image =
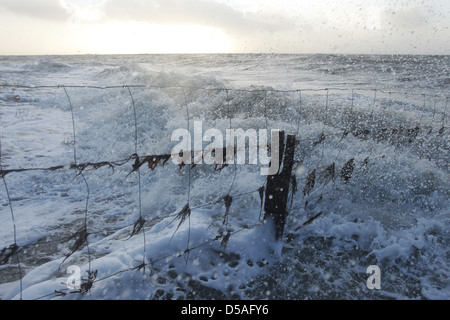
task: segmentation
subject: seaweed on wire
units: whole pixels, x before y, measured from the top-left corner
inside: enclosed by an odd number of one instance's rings
[[[82,247],[84,243],[87,243],[87,239],[89,234],[87,231],[86,226],[84,226],[81,228],[66,240],[69,241],[73,239],[75,239],[74,243],[71,247],[70,251],[65,257],[61,264],[65,262],[71,255],[77,251]]]
[[[134,223],[132,232],[131,233],[128,239],[129,239],[135,235],[141,230],[144,225],[146,221],[146,220],[141,217],[139,217],[135,223]]]
[[[226,249],[228,242],[231,236],[231,232],[227,231],[225,235],[223,235],[221,243],[221,248],[222,246],[225,250]]]
[[[309,197],[310,192],[311,192],[315,185],[316,177],[316,169],[313,170],[313,171],[309,173],[306,179],[306,180],[305,186],[303,190],[303,194],[304,198],[307,194]]]
[[[173,239],[173,237],[180,227],[186,220],[189,216],[190,218],[191,210],[188,202],[177,214],[175,218],[171,221],[171,223],[174,221],[179,219],[180,220],[176,229],[172,237]]]
[[[354,158],[352,158],[343,166],[340,176],[344,183],[348,183],[352,176],[353,171],[355,166],[355,163]]]
[[[314,147],[320,144],[324,141],[325,141],[326,137],[324,133],[322,132],[318,140],[313,143],[313,145]]]
[[[8,263],[9,259],[16,253],[19,248],[16,243],[14,243],[7,247],[3,248],[0,252],[0,265],[4,265],[4,264]]]
[[[228,220],[229,211],[232,201],[233,198],[229,195],[227,195],[222,198],[224,200],[225,208],[225,213],[223,221],[223,224],[226,224]]]
[[[328,166],[322,171],[321,176],[322,182],[335,181],[335,162],[332,163],[332,164]]]
[[[88,293],[91,289],[95,280],[96,279],[98,270],[94,270],[96,271],[86,271],[88,275],[88,277],[86,278],[81,278],[82,282],[80,286],[79,293],[84,294]]]

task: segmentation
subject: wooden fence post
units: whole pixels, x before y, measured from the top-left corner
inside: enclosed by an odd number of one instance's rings
[[[268,176],[265,194],[264,217],[265,220],[271,219],[274,224],[275,240],[279,240],[282,238],[287,214],[287,203],[289,192],[292,171],[294,162],[295,142],[295,135],[288,135],[285,144],[284,137],[285,136],[284,131],[280,131],[279,140],[279,146],[280,168],[277,174]]]

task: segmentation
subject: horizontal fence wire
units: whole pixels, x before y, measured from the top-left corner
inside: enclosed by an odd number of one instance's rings
[[[89,292],[95,283],[106,280],[124,272],[139,270],[146,272],[146,267],[173,256],[174,254],[152,261],[146,261],[146,224],[151,226],[152,220],[159,221],[171,218],[171,223],[178,222],[178,227],[187,220],[189,224],[187,245],[184,252],[175,254],[176,257],[184,257],[188,264],[190,252],[215,241],[222,241],[226,246],[226,241],[236,233],[257,227],[262,223],[261,218],[253,224],[234,230],[228,228],[228,214],[232,199],[248,196],[260,198],[262,212],[265,183],[256,189],[244,192],[234,192],[237,173],[236,160],[234,164],[231,183],[225,188],[229,191],[212,201],[207,201],[199,205],[191,204],[192,171],[198,164],[179,165],[179,171],[186,166],[188,182],[186,205],[181,211],[152,218],[144,217],[142,210],[141,168],[145,165],[153,171],[170,163],[171,154],[138,155],[138,142],[137,105],[132,89],[174,89],[181,90],[184,98],[184,110],[186,117],[186,129],[190,130],[190,102],[185,90],[198,90],[223,92],[227,111],[226,118],[229,122],[228,129],[233,129],[233,118],[231,112],[232,93],[264,93],[263,101],[265,128],[269,129],[268,100],[268,93],[295,93],[298,97],[295,107],[298,111],[297,119],[293,120],[300,151],[296,153],[294,172],[303,165],[303,157],[321,146],[318,161],[302,179],[303,190],[297,190],[299,185],[294,173],[292,184],[290,213],[297,211],[300,204],[305,206],[325,196],[333,196],[337,188],[325,191],[326,184],[322,184],[321,192],[311,195],[317,188],[319,177],[334,184],[338,176],[345,183],[360,173],[371,162],[383,159],[390,150],[383,154],[373,155],[374,150],[362,151],[347,161],[338,169],[337,162],[345,147],[343,141],[351,134],[355,137],[365,139],[371,135],[376,139],[392,139],[392,149],[398,148],[405,139],[410,142],[417,138],[419,131],[423,134],[433,135],[436,148],[444,146],[448,133],[447,120],[448,96],[444,95],[367,89],[331,88],[280,90],[268,88],[239,89],[187,86],[120,85],[114,86],[70,85],[40,85],[0,84],[3,89],[60,89],[64,91],[72,114],[73,143],[74,161],[68,164],[61,164],[44,167],[16,168],[6,168],[2,162],[0,142],[0,176],[3,181],[13,224],[14,244],[9,247],[15,249],[8,257],[8,247],[3,248],[0,256],[6,265],[13,255],[16,255],[20,282],[20,300],[23,292],[22,281],[24,276],[22,271],[20,257],[25,254],[17,242],[17,232],[12,203],[6,177],[12,174],[39,171],[52,173],[58,171],[75,171],[75,178],[81,177],[86,187],[85,209],[83,226],[72,234],[70,238],[76,241],[64,258],[63,262],[71,256],[85,247],[87,251],[89,267],[87,271],[89,277],[84,280],[80,290],[61,289],[33,299],[51,298],[75,293],[82,294]],[[83,173],[109,167],[114,174],[114,169],[126,165],[130,167],[127,176],[135,174],[137,178],[137,198],[138,216],[134,223],[127,226],[111,228],[110,232],[122,231],[126,229],[132,229],[128,239],[141,233],[143,238],[143,259],[138,264],[103,277],[96,280],[96,271],[92,271],[88,236],[103,233],[88,229],[90,187],[89,180]],[[115,89],[126,89],[132,104],[134,135],[134,153],[125,158],[92,162],[80,162],[77,157],[76,128],[76,118],[68,89],[92,89],[96,90]],[[365,112],[370,117],[369,124],[375,124],[374,114],[375,106],[381,103],[380,93],[388,96],[384,103],[390,107],[393,101],[391,95],[404,95],[406,100],[410,96],[423,97],[423,108],[428,97],[434,99],[434,109],[433,120],[436,113],[437,98],[446,100],[442,118],[438,120],[440,128],[437,132],[429,128],[420,127],[422,118],[418,119],[415,127],[387,127],[355,128],[350,122],[335,132],[327,132],[327,127],[331,120],[329,114],[332,108],[330,95],[333,91],[351,93],[350,112],[356,108],[354,97],[357,92],[369,92],[373,95]],[[224,225],[225,232],[198,245],[191,247],[189,241],[191,212],[196,209],[218,207],[218,213],[225,207]],[[300,137],[301,125],[308,125],[306,118],[300,115],[307,111],[306,93],[324,93],[323,107],[325,112],[318,119],[322,124],[321,134]],[[324,152],[326,144],[339,150],[333,161],[325,162]],[[324,212],[314,212],[295,230],[308,225],[321,216]],[[62,243],[66,242],[67,238],[49,240],[49,242]],[[215,165],[213,172],[222,172],[225,167]],[[362,162],[355,162],[358,155]],[[294,204],[294,197],[301,200]],[[239,150],[234,149],[234,157]]]
[[[142,84],[128,85],[109,85],[105,86],[85,85],[34,85],[12,84],[0,84],[0,87],[8,88],[27,89],[37,89],[50,88],[54,89],[63,88],[94,89],[104,90],[111,89],[137,88],[144,89],[191,89],[196,90],[217,91],[250,92],[280,92],[278,93],[313,92],[340,91],[351,91],[356,89],[350,88],[333,87],[317,88],[289,89],[261,88],[262,89],[256,88],[249,89],[241,88],[235,88],[205,87],[182,85],[169,85],[165,86],[157,85],[146,85]],[[377,92],[387,94],[399,94],[413,96],[429,96],[439,98],[444,98],[448,99],[450,95],[434,94],[429,94],[409,91],[389,90],[373,88],[358,88],[357,91],[368,92]]]

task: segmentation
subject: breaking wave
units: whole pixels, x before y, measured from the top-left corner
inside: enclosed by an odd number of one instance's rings
[[[169,153],[174,143],[170,138],[174,129],[187,127],[187,119],[203,121],[204,128],[277,128],[297,135],[295,180],[298,188],[290,203],[284,239],[274,244],[267,230],[270,226],[261,222],[261,199],[257,191],[265,182],[257,166],[226,167],[219,174],[210,166],[197,166],[188,174],[187,168],[162,167],[142,169],[142,212],[145,219],[145,243],[142,232],[130,238],[130,231],[138,216],[136,175],[126,166],[112,169],[107,166],[84,173],[90,188],[89,215],[89,250],[91,261],[87,261],[87,248],[81,249],[61,264],[70,248],[57,239],[67,239],[83,220],[82,211],[86,194],[85,185],[70,172],[19,173],[6,176],[18,214],[18,244],[25,249],[26,273],[23,279],[23,298],[48,297],[58,299],[388,299],[446,299],[450,298],[449,267],[450,228],[448,152],[448,129],[445,125],[445,103],[416,99],[385,95],[374,96],[373,91],[340,91],[280,92],[267,85],[253,84],[233,90],[232,80],[207,71],[201,74],[159,70],[157,63],[179,63],[162,56],[163,62],[145,63],[147,56],[136,62],[96,64],[80,82],[106,84],[145,84],[144,88],[67,88],[74,110],[77,133],[77,155],[79,163],[126,158],[135,152],[135,128],[139,155]],[[69,164],[73,159],[70,107],[62,88],[2,93],[4,108],[11,108],[20,103],[31,110],[27,116],[5,109],[2,146],[8,152],[1,164],[6,167],[44,167],[49,164]],[[263,64],[299,66],[299,61],[321,72],[343,76],[358,69],[344,67],[358,60],[368,69],[395,72],[397,57],[293,56],[259,60]],[[65,267],[71,264],[98,270],[97,279],[88,295],[47,296],[65,285]],[[4,299],[19,298],[20,288],[13,273],[15,266],[11,260],[0,269],[8,281],[0,291]],[[215,63],[214,68],[238,65],[244,70],[257,60],[253,55],[223,63],[224,56],[208,56],[208,64]],[[2,201],[0,249],[11,243],[10,220],[6,212],[8,202]],[[382,290],[371,291],[366,286],[368,265],[378,265],[382,272]],[[192,210],[188,220],[181,224],[174,218],[186,204],[189,185]],[[424,88],[434,81],[413,73],[414,78],[405,82],[423,81]],[[53,63],[38,61],[42,74],[51,70]],[[233,198],[226,217],[223,199],[228,194]],[[15,94],[40,98],[35,101],[17,101]],[[72,68],[69,60],[54,70]],[[217,240],[222,231],[229,234],[227,241]],[[352,175],[345,175],[344,166],[353,166]],[[196,57],[190,57],[189,66],[197,68]],[[138,268],[143,260],[149,262],[144,270]],[[417,65],[425,65],[427,58],[420,58]],[[430,64],[439,64],[430,56]]]

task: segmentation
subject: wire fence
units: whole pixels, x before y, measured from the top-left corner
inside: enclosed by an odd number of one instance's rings
[[[237,89],[188,86],[184,85],[164,86],[133,85],[113,86],[85,86],[79,85],[33,86],[1,84],[4,95],[0,97],[1,106],[14,108],[16,118],[28,118],[28,107],[39,103],[32,99],[24,99],[23,93],[42,91],[44,95],[57,93],[64,98],[70,114],[71,134],[60,144],[73,150],[73,160],[69,163],[58,163],[46,166],[14,166],[14,155],[4,153],[3,142],[12,132],[2,130],[0,145],[0,174],[4,187],[6,199],[1,201],[4,208],[8,206],[12,225],[13,243],[0,250],[0,266],[17,266],[17,274],[14,278],[19,280],[21,300],[23,291],[24,261],[36,260],[40,257],[27,257],[30,247],[51,243],[58,244],[53,254],[59,257],[62,265],[76,253],[85,253],[88,269],[79,290],[59,289],[34,299],[50,298],[70,294],[87,294],[96,283],[124,272],[140,270],[144,273],[161,259],[148,261],[146,233],[156,221],[171,218],[171,223],[177,223],[176,231],[185,223],[190,224],[192,211],[203,208],[214,208],[221,217],[222,223],[216,236],[196,246],[191,246],[189,232],[184,252],[176,254],[188,263],[190,253],[212,242],[220,241],[225,248],[231,236],[244,230],[257,227],[262,223],[265,183],[264,179],[259,179],[260,185],[244,189],[237,188],[238,167],[236,160],[233,167],[226,164],[213,166],[212,175],[224,173],[226,167],[231,181],[221,179],[223,194],[213,194],[206,198],[193,199],[192,191],[194,180],[204,177],[196,172],[201,166],[196,164],[180,165],[178,169],[187,189],[176,196],[184,198],[178,210],[155,216],[144,211],[142,200],[145,193],[142,179],[144,165],[152,173],[160,167],[171,166],[171,153],[152,152],[143,153],[141,147],[146,128],[140,121],[143,114],[151,112],[143,107],[147,105],[136,96],[147,99],[157,91],[169,95],[177,92],[173,99],[178,106],[177,119],[184,117],[184,126],[191,133],[194,117],[213,118],[213,124],[225,119],[222,129],[232,129],[247,123],[250,128],[254,123],[251,119],[258,119],[258,127],[268,129],[281,129],[296,135],[298,142],[292,179],[289,216],[303,221],[294,225],[289,231],[295,233],[325,213],[310,204],[322,202],[325,197],[334,197],[342,185],[348,184],[359,175],[363,176],[369,166],[405,147],[411,156],[430,161],[448,171],[448,96],[394,91],[336,88],[293,90],[276,90],[267,88]],[[79,227],[69,231],[69,236],[22,245],[17,227],[17,213],[21,211],[20,199],[14,199],[13,191],[9,187],[16,175],[38,173],[48,173],[47,185],[52,183],[51,175],[64,171],[72,174],[71,185],[79,180],[84,189],[84,195],[78,200],[85,202],[82,211],[83,218]],[[137,207],[137,216],[132,224],[109,226],[108,234],[128,229],[125,240],[138,236],[142,237],[142,259],[133,257],[128,268],[97,279],[97,270],[92,269],[91,239],[104,234],[104,230],[94,230],[98,212],[93,215],[92,191],[99,186],[89,180],[89,173],[109,167],[112,176],[117,168],[124,168],[126,176],[134,179],[135,199],[127,199]],[[76,115],[82,104],[90,103],[78,95],[86,90],[115,92],[128,99],[133,131],[127,144],[132,146],[130,154],[122,157],[85,161],[86,138],[79,139],[79,126],[85,130],[83,115]],[[229,220],[232,203],[238,199],[247,197],[260,200],[260,218],[242,227],[231,226]],[[353,149],[353,139],[374,142],[366,149]],[[389,147],[382,152],[373,145],[380,142]],[[295,213],[307,208],[308,216],[299,217]],[[107,106],[118,102],[105,100],[100,103]],[[111,177],[103,175],[105,181]]]

